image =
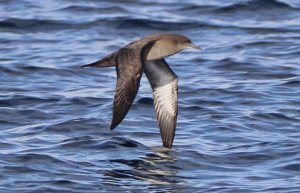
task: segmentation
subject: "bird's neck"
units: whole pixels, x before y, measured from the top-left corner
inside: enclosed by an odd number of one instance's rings
[[[149,51],[148,55],[147,56],[147,61],[151,61],[167,57],[177,53],[178,52],[179,52],[183,49],[179,49],[174,46],[174,45],[166,43],[166,42],[161,41],[157,41]]]

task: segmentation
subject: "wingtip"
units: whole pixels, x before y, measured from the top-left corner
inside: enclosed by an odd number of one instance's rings
[[[172,147],[173,142],[167,141],[163,141],[163,147],[171,149]]]
[[[92,66],[89,64],[84,65],[80,66],[80,68],[90,68]]]
[[[175,129],[171,130],[167,133],[163,132],[166,130],[162,129],[161,132],[162,130],[161,135],[161,137],[163,145],[163,147],[171,149],[174,141],[175,131]]]
[[[118,126],[113,123],[111,123],[110,128],[110,130],[112,130],[116,128]]]

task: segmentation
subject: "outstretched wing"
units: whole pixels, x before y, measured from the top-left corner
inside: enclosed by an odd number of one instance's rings
[[[164,147],[171,148],[173,143],[176,127],[178,107],[178,83],[176,74],[172,71],[164,59],[159,59],[161,60],[157,60],[149,62],[144,66],[144,71],[151,85],[153,91],[155,111],[156,111],[158,123],[160,128],[161,135]]]
[[[149,41],[135,47],[134,48],[126,47],[123,48],[118,51],[115,61],[116,65],[117,77],[116,93],[115,94],[113,106],[113,116],[111,125],[110,129],[113,129],[119,125],[122,121],[128,112],[135,98],[139,88],[141,76],[142,77],[144,62],[149,51],[154,44],[155,41]]]
[[[110,129],[114,129],[124,118],[128,112],[135,98],[139,88],[140,82],[141,77],[143,72],[143,67],[141,59],[140,52],[132,49],[125,48],[120,49],[116,58],[117,81],[116,88],[116,92],[114,97],[113,110],[113,116],[111,125]]]
[[[115,60],[116,56],[116,52],[113,53],[95,62],[81,66],[81,68],[97,68],[110,67],[115,66],[116,58]]]

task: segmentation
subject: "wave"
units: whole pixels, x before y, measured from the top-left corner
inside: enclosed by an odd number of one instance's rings
[[[71,6],[64,7],[57,10],[58,11],[76,12],[86,12],[90,13],[93,12],[97,13],[101,12],[102,14],[105,13],[119,13],[117,12],[126,13],[127,11],[127,10],[123,8],[118,6],[102,7],[97,7],[77,5],[69,5]]]
[[[214,67],[215,69],[225,71],[234,71],[251,72],[259,72],[259,71],[261,67],[258,66],[258,64],[246,62],[241,62],[234,60],[236,59],[230,58],[226,58],[217,62],[215,66]]]
[[[199,27],[201,25],[197,22],[176,22],[162,21],[145,19],[137,18],[118,18],[120,19],[115,19],[112,21],[110,22],[118,29],[128,29],[133,28],[131,29],[143,28],[160,30],[166,31],[164,30],[182,30]]]
[[[259,120],[264,120],[271,121],[269,120],[273,121],[276,120],[281,122],[285,121],[291,123],[289,122],[299,123],[300,121],[300,120],[294,117],[290,116],[280,113],[255,113],[250,116],[252,117]]]
[[[282,85],[289,86],[299,86],[300,88],[300,79],[298,80],[292,80],[284,82]]]
[[[37,32],[44,31],[48,32],[53,31],[64,31],[67,29],[86,29],[97,28],[98,26],[105,27],[130,30],[131,29],[147,29],[164,31],[175,30],[182,30],[198,28],[215,28],[224,27],[218,25],[197,21],[175,21],[177,22],[169,21],[164,21],[151,19],[135,18],[121,17],[115,16],[117,17],[96,19],[91,21],[87,21],[75,23],[73,22],[53,20],[37,19],[31,19],[11,18],[0,21],[0,29],[4,31],[22,31]]]
[[[286,3],[277,1],[275,0],[252,0],[241,3],[238,3],[223,7],[217,9],[215,10],[219,13],[232,13],[248,11],[261,11],[278,9],[283,10],[297,10],[297,8],[293,7],[290,5]]]
[[[57,97],[39,97],[24,95],[18,94],[20,95],[15,94],[15,95],[7,97],[8,98],[2,98],[0,101],[0,106],[4,104],[10,106],[16,106],[24,104],[30,104],[32,105],[36,103],[43,103],[47,102],[52,103],[58,102],[60,99]]]
[[[68,147],[72,148],[76,147],[92,149],[106,149],[104,150],[110,149],[129,148],[135,148],[139,147],[140,148],[145,146],[133,140],[123,137],[113,137],[109,139],[105,140],[100,140],[92,138],[94,137],[89,136],[85,136],[80,138],[76,137],[69,139],[65,142],[64,142],[60,145],[65,148]]]
[[[66,26],[69,26],[70,27],[74,25],[66,22],[54,20],[38,19],[29,19],[13,18],[9,18],[1,21],[0,22],[0,29],[13,30],[26,30],[34,32],[35,31],[51,31],[60,29],[64,29],[65,31]]]

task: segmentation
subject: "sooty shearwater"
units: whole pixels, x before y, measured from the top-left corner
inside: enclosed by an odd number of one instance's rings
[[[123,47],[100,60],[90,64],[83,65],[82,68],[93,67],[98,67],[98,68],[115,66],[117,75],[116,91],[115,93],[113,105],[113,115],[110,129],[113,129],[120,124],[128,112],[135,98],[139,88],[140,82],[143,72],[145,73],[150,83],[153,92],[154,104],[163,144],[164,147],[171,148],[173,143],[176,128],[178,105],[178,83],[176,74],[171,69],[164,58],[177,53],[188,48],[193,48],[201,50],[201,48],[193,44],[191,40],[185,36],[178,34],[170,34],[164,33],[160,34],[150,35],[133,42]]]

